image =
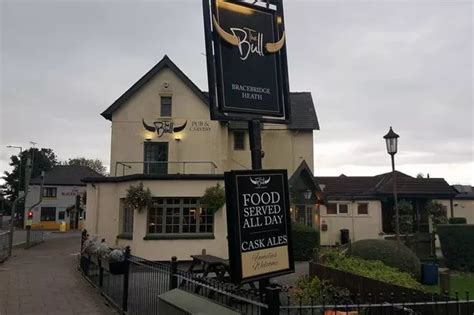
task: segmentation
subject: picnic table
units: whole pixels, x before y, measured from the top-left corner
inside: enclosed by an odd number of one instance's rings
[[[193,273],[200,273],[200,280],[208,277],[209,273],[215,273],[215,280],[222,282],[229,282],[230,276],[230,272],[229,261],[225,259],[216,256],[204,254],[205,255],[190,255],[193,260],[191,264],[188,269],[188,272]],[[252,282],[248,283],[250,288],[256,290],[256,285]],[[196,286],[195,290],[197,294],[202,286]],[[180,287],[184,284],[185,280],[182,280]],[[197,268],[202,266],[202,270]],[[238,284],[237,287],[241,287]]]

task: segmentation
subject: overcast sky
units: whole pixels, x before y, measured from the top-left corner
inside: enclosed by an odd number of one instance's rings
[[[399,136],[399,152],[396,156],[397,169],[413,176],[420,172],[435,177],[443,177],[450,183],[474,184],[473,41],[473,1],[444,1],[311,1],[285,0],[288,57],[291,91],[312,91],[321,130],[315,132],[315,175],[372,175],[390,171],[390,159],[385,150],[383,137],[391,124]],[[28,147],[30,141],[38,142],[37,146],[52,148],[61,160],[78,156],[101,159],[108,166],[110,158],[110,122],[98,115],[166,54],[203,90],[207,90],[207,81],[201,4],[201,0],[145,1],[9,1],[1,0],[1,41],[0,172],[8,168],[9,155],[18,152],[4,147],[10,144]]]

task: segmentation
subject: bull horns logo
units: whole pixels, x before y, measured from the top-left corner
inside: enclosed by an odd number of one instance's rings
[[[159,137],[160,137],[165,133],[176,133],[180,132],[184,130],[187,124],[187,120],[183,125],[175,127],[174,128],[174,123],[171,121],[157,121],[153,122],[154,126],[151,126],[146,123],[142,117],[142,121],[144,128],[148,131],[153,132],[157,132],[158,136]]]
[[[225,31],[219,24],[215,16],[213,14],[213,25],[216,31],[223,40],[230,44],[234,46],[239,46],[241,45],[241,41],[235,34],[231,34]],[[279,51],[283,46],[285,42],[285,32],[283,32],[282,37],[278,41],[273,43],[271,42],[265,44],[265,48],[268,53],[275,53]]]
[[[270,182],[271,177],[266,178],[264,177],[258,177],[254,178],[250,177],[250,182],[259,188],[266,185]]]

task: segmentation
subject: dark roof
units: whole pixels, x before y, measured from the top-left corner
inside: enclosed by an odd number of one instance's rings
[[[304,129],[309,130],[320,130],[320,128],[313,101],[312,97],[311,92],[291,92],[290,95],[291,117],[291,122],[288,126],[289,129],[296,130],[300,130]],[[247,129],[247,122],[235,121],[229,121],[229,129]],[[209,93],[205,93],[206,96]]]
[[[384,195],[389,195],[393,194],[393,179],[391,171],[390,173],[381,174],[376,176],[347,176],[343,175],[336,177],[315,177],[316,181],[322,189],[323,193],[329,198],[377,198]],[[443,178],[415,178],[397,171],[396,182],[397,180],[397,192],[400,197],[429,197],[450,198],[456,196],[456,191],[450,187],[448,183]],[[324,189],[320,186],[324,184]]]
[[[157,64],[141,78],[101,114],[106,119],[111,120],[114,112],[147,83],[158,73],[164,68],[168,68],[172,71],[206,104],[209,105],[208,93],[200,90],[171,60],[166,54],[161,61]],[[313,102],[312,97],[310,92],[292,92],[290,95],[291,117],[291,124],[287,127],[290,129],[302,129],[319,130],[319,124]],[[228,125],[231,126],[237,126],[240,130],[242,123],[235,122]]]
[[[465,185],[453,185],[452,187],[455,189],[458,194],[455,197],[455,199],[459,199],[474,200],[474,188],[473,186]]]
[[[175,65],[167,55],[165,55],[160,62],[159,62],[123,94],[111,105],[103,112],[101,114],[105,119],[112,120],[112,115],[116,110],[139,90],[147,83],[158,73],[164,68],[168,68],[172,71],[204,102],[208,105],[208,99],[198,87]]]
[[[83,178],[83,183],[112,183],[132,181],[141,180],[224,180],[224,174],[161,174],[163,175],[155,174],[134,174],[132,175],[121,176],[115,177],[91,177]]]
[[[44,185],[54,185],[61,186],[59,185],[76,186],[85,186],[85,183],[81,182],[83,178],[89,177],[106,178],[90,168],[86,166],[57,166],[52,169],[46,172],[44,180]],[[41,176],[33,178],[30,182],[31,185],[40,185],[42,181]]]

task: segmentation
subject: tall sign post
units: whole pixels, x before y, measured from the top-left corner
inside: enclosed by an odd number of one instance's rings
[[[286,170],[262,170],[261,123],[290,124],[289,91],[285,27],[282,0],[251,1],[241,0],[203,0],[203,5],[211,119],[223,121],[247,121],[252,163],[252,171],[232,171],[225,174],[228,227],[229,257],[232,279],[237,282],[260,281],[260,290],[269,287],[269,277],[294,272],[294,267],[291,248],[291,223],[289,210],[288,181]]]

